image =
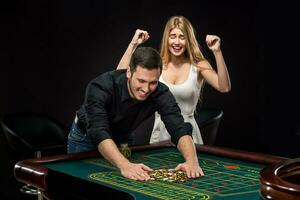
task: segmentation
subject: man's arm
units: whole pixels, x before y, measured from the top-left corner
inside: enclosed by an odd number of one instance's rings
[[[114,88],[113,87],[113,82],[111,76],[107,73],[106,73],[90,83],[87,89],[85,100],[85,113],[87,124],[87,133],[90,137],[92,141],[96,146],[101,155],[121,171],[122,175],[128,178],[136,180],[149,180],[150,176],[146,173],[150,168],[142,164],[138,164],[132,163],[125,158],[120,152],[116,145],[112,139],[113,132],[112,134],[109,127],[109,119],[107,107],[111,106],[112,98],[111,92]]]
[[[147,172],[151,170],[150,168],[145,165],[141,163],[137,164],[136,163],[132,163],[122,155],[116,145],[112,139],[105,139],[98,144],[98,150],[105,159],[115,166],[120,169],[122,175],[125,177],[135,180],[146,180],[146,181],[150,179],[150,177]]]
[[[103,157],[116,167],[120,168],[125,165],[129,163],[128,159],[125,158],[120,152],[116,145],[112,139],[106,139],[99,143],[98,148],[99,151]]]
[[[166,86],[161,86],[162,93],[157,97],[156,102],[159,107],[158,111],[171,137],[172,142],[174,143],[182,154],[185,160],[185,162],[177,166],[174,170],[182,170],[186,172],[189,178],[194,178],[199,177],[204,175],[204,174],[198,162],[195,146],[192,139],[192,127],[190,123],[185,123],[179,107],[172,93],[168,90]]]
[[[189,178],[194,178],[199,177],[204,175],[203,171],[199,165],[198,159],[197,156],[196,149],[191,136],[190,135],[187,135],[183,136],[179,139],[177,147],[178,149],[182,154],[185,160],[185,163],[180,164],[175,168],[175,172],[177,170],[184,170]]]

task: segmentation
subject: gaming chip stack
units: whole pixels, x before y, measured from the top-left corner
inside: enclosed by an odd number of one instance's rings
[[[121,153],[122,153],[124,157],[129,158],[131,157],[131,150],[128,145],[129,144],[120,144],[119,149]]]
[[[159,180],[163,181],[172,182],[181,183],[186,181],[187,179],[187,175],[182,171],[174,171],[167,169],[156,169],[158,170],[149,171],[148,173],[150,177],[150,180]]]

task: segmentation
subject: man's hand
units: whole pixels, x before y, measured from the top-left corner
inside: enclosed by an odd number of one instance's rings
[[[141,163],[140,164],[132,163],[126,158],[121,154],[116,145],[112,139],[106,139],[104,140],[98,144],[98,149],[105,159],[115,166],[120,169],[121,173],[123,176],[134,180],[147,181],[151,178],[150,177],[147,172],[147,171],[151,171],[152,169],[145,165]]]
[[[198,163],[191,163],[183,162],[185,163],[178,164],[176,168],[172,171],[178,171],[180,170],[185,171],[188,178],[197,178],[203,176],[204,176],[203,170],[202,169],[199,165]]]
[[[177,147],[182,154],[185,160],[185,162],[180,164],[174,169],[175,171],[180,170],[185,171],[187,175],[188,178],[196,178],[204,175],[203,171],[199,165],[196,149],[191,136],[189,135],[184,135],[179,139]]]
[[[120,168],[121,174],[125,177],[129,178],[130,179],[142,181],[146,181],[150,180],[150,177],[147,172],[152,170],[152,169],[145,165],[141,163],[138,164],[129,162],[125,164],[123,164]]]

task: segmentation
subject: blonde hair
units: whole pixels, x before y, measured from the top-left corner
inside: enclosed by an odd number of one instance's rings
[[[186,43],[186,49],[185,56],[189,59],[190,63],[191,63],[197,66],[197,63],[205,59],[201,51],[200,50],[200,45],[199,45],[195,35],[196,35],[194,29],[192,25],[188,19],[182,16],[172,16],[168,21],[165,26],[161,44],[160,54],[162,58],[163,63],[165,66],[170,62],[171,56],[168,47],[168,40],[170,32],[175,28],[179,28],[183,33],[185,37]]]

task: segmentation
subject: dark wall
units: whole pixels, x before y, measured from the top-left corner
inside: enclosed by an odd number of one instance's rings
[[[101,73],[115,68],[137,28],[148,30],[151,38],[145,45],[151,46],[158,49],[164,25],[170,16],[179,14],[187,17],[195,27],[199,41],[206,56],[214,66],[214,57],[205,45],[205,34],[215,34],[220,36],[222,40],[222,48],[231,78],[232,84],[232,91],[227,94],[221,94],[213,90],[210,86],[206,86],[204,91],[203,108],[220,108],[224,110],[224,115],[217,140],[218,145],[286,156],[295,156],[300,153],[296,146],[296,142],[299,138],[299,119],[290,117],[290,113],[296,113],[299,108],[298,103],[289,92],[282,92],[282,88],[290,81],[289,77],[281,76],[278,71],[269,73],[270,67],[265,61],[265,40],[264,36],[265,28],[265,16],[263,3],[256,1],[247,2],[243,1],[158,1],[76,1],[72,0],[54,1],[12,1],[2,2],[2,14],[1,49],[1,95],[0,104],[1,114],[17,111],[32,111],[41,112],[55,117],[67,125],[71,124],[76,111],[82,102],[85,88],[89,80]]]

